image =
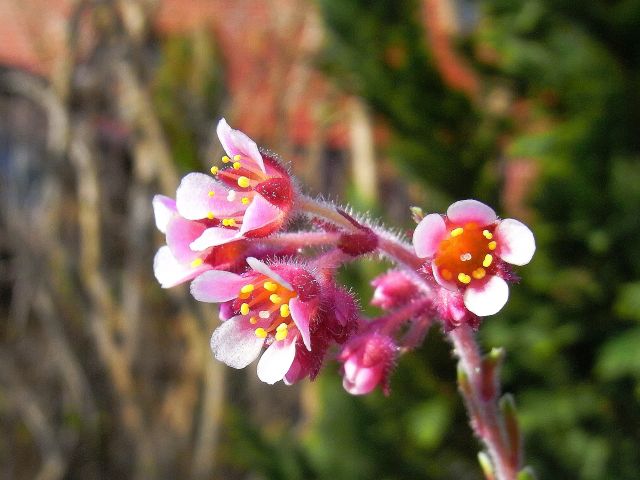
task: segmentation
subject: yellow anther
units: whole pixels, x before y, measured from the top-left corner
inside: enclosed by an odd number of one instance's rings
[[[484,278],[486,274],[486,272],[483,267],[479,267],[479,268],[473,271],[472,274],[473,278],[478,279],[478,280]]]
[[[483,230],[483,235],[486,239],[491,240],[493,238],[493,234],[489,231],[487,230]]]
[[[242,315],[246,315],[249,313],[250,309],[250,307],[248,303],[242,303],[241,308],[240,306],[240,311]]]
[[[209,191],[208,194],[209,197],[213,197],[215,195],[215,191]]]
[[[245,285],[241,288],[240,292],[244,294],[249,293],[251,293],[254,289],[255,288],[253,284],[249,284]]]
[[[266,290],[270,292],[274,292],[277,290],[278,286],[276,283],[269,281],[265,281],[267,282],[264,282],[263,286]]]
[[[280,307],[280,316],[284,318],[288,317],[290,314],[289,304],[282,304]]]
[[[463,273],[459,273],[457,278],[458,278],[459,281],[464,284],[469,284],[471,280],[471,278],[470,276]]]
[[[191,263],[191,267],[194,268],[201,266],[204,263],[202,258],[195,258]]]
[[[484,259],[483,260],[483,267],[487,268],[491,265],[493,260],[493,256],[490,254],[486,254]]]
[[[239,170],[241,167],[241,163],[236,161],[236,162],[232,163],[234,164],[232,165],[235,170]]]
[[[259,320],[255,317],[251,317],[249,320],[250,324],[251,324],[255,325],[258,321]]]
[[[282,301],[281,297],[278,295],[274,293],[272,294],[271,294],[269,298],[272,303],[276,304],[280,304]]]
[[[242,197],[241,202],[241,203],[245,205],[249,204],[250,200],[248,197]]]
[[[207,218],[211,220],[215,219],[214,218],[214,216],[213,212],[209,211],[207,214]]]
[[[464,229],[462,227],[458,227],[451,231],[450,236],[452,237],[456,237],[460,235],[464,232]]]
[[[213,175],[217,175],[218,171],[219,171],[219,167],[217,166],[212,166],[210,170]]]
[[[446,280],[450,280],[454,277],[453,276],[452,272],[446,269],[442,269],[440,272],[441,276]]]
[[[242,188],[247,188],[250,184],[250,179],[245,176],[240,176],[237,180],[237,184]]]
[[[222,162],[225,163],[226,163],[230,162],[230,158],[226,155],[222,157]]]
[[[261,327],[260,327],[256,329],[255,330],[255,335],[260,338],[265,338],[267,335],[267,333],[265,329]]]
[[[288,331],[286,328],[276,332],[275,337],[275,338],[277,341],[281,341],[285,339],[288,335]]]
[[[235,219],[231,218],[225,218],[227,219],[223,219],[222,222],[223,226],[232,226],[230,227],[236,226],[236,222]]]
[[[492,241],[488,243],[488,248],[491,250],[495,250],[497,246],[497,245],[496,241]]]
[[[236,154],[236,156],[235,154],[233,158],[235,162],[239,161],[241,159],[241,155],[240,154]]]
[[[283,322],[284,323],[280,323],[276,329],[276,331],[280,331],[288,328],[287,324]]]

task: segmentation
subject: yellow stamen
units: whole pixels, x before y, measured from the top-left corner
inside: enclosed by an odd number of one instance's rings
[[[209,191],[208,194],[209,197],[213,197],[215,195],[215,191]]]
[[[440,271],[441,276],[446,280],[450,280],[454,277],[453,276],[452,272],[446,269],[444,269]]]
[[[456,237],[460,235],[464,232],[464,229],[462,227],[458,227],[451,231],[450,236],[452,237]]]
[[[490,243],[489,241],[488,248],[491,250],[495,250],[497,246],[497,245],[496,241],[491,241]]]
[[[240,176],[237,180],[238,185],[242,188],[247,188],[250,184],[250,179],[245,176]]]
[[[264,282],[263,286],[266,290],[270,292],[274,292],[277,290],[278,286],[276,283],[269,281],[265,281],[267,282]]]
[[[283,328],[285,329],[279,330],[277,331],[275,335],[275,339],[278,341],[282,341],[283,340],[288,336],[288,332],[287,328]]]
[[[276,304],[280,304],[282,301],[281,297],[278,295],[274,293],[272,294],[271,294],[269,298],[272,303]]]
[[[194,268],[201,266],[204,263],[202,258],[195,258],[191,263],[191,267]]]
[[[493,238],[493,234],[489,231],[487,230],[483,230],[483,235],[486,239],[491,240]]]
[[[251,317],[249,321],[251,325],[252,323],[254,326],[257,322],[259,320],[255,317]]]
[[[239,170],[241,167],[241,163],[236,161],[236,162],[232,163],[234,164],[232,165],[235,170]]]
[[[233,158],[236,162],[240,160],[241,159],[241,155],[240,154],[236,154]]]
[[[245,293],[251,293],[254,289],[255,288],[253,284],[246,284],[248,285],[244,285],[241,289],[240,292],[244,294]]]
[[[211,220],[215,219],[214,218],[214,216],[213,212],[209,211],[207,214],[207,218]]]
[[[226,155],[222,157],[222,162],[225,163],[226,163],[230,162],[230,158]]]
[[[267,335],[267,333],[265,329],[261,327],[260,327],[255,330],[255,335],[260,338],[265,338]]]
[[[465,284],[469,284],[471,280],[471,278],[470,276],[463,273],[459,273],[457,278],[460,282]]]
[[[486,271],[483,269],[485,268],[480,267],[472,272],[472,274],[473,278],[478,279],[478,280],[484,278],[486,274]]]
[[[213,175],[217,175],[218,171],[219,171],[219,167],[217,166],[212,166],[210,170]]]
[[[227,218],[222,220],[222,225],[225,226],[232,226],[230,227],[236,226],[236,222],[235,219],[231,218]]]
[[[288,328],[287,324],[283,322],[284,323],[280,323],[276,329],[276,331],[280,331]]]
[[[249,204],[250,200],[248,197],[242,197],[241,202],[241,203],[245,205]]]
[[[248,303],[243,303],[240,308],[240,311],[242,315],[246,315],[249,313],[250,309],[250,307]]]
[[[491,265],[493,260],[493,256],[490,254],[486,254],[484,259],[483,262],[483,267],[487,268]]]
[[[281,317],[285,318],[289,316],[290,314],[289,304],[282,304],[280,307],[280,313]]]

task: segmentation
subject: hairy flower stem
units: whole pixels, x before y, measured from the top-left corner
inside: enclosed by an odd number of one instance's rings
[[[339,240],[340,234],[329,232],[303,232],[298,232],[284,233],[273,235],[260,240],[262,244],[272,246],[298,249],[307,247],[334,246]]]
[[[513,463],[513,456],[510,452],[510,448],[503,433],[504,429],[503,422],[497,406],[499,389],[495,388],[489,397],[483,394],[483,374],[482,359],[472,329],[467,325],[462,325],[448,333],[454,347],[454,354],[459,357],[462,379],[459,374],[459,387],[467,408],[474,431],[487,447],[493,466],[496,480],[515,480],[519,465]]]
[[[463,378],[459,385],[474,431],[485,445],[490,455],[496,480],[515,480],[519,465],[514,464],[513,458],[519,457],[510,453],[511,448],[503,434],[503,419],[498,408],[499,387],[494,388],[490,395],[483,394],[482,359],[472,329],[464,324],[447,333],[454,346],[454,351],[459,359]],[[427,299],[431,297],[433,290],[428,280],[419,273],[423,261],[414,254],[412,248],[392,234],[378,227],[372,229],[378,238],[378,250],[387,256],[408,273]],[[319,217],[351,232],[355,230],[354,225],[346,219],[330,204],[311,199],[299,194],[296,203],[298,208],[310,216]],[[406,314],[402,320],[407,319]]]

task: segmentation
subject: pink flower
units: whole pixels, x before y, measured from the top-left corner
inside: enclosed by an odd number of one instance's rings
[[[216,358],[234,368],[244,368],[256,359],[261,353],[263,346],[268,346],[258,363],[257,374],[262,381],[271,384],[283,379],[292,366],[296,353],[296,344],[300,343],[310,352],[312,347],[310,326],[318,310],[320,286],[314,275],[306,269],[298,265],[283,263],[275,263],[269,266],[253,257],[248,257],[247,262],[251,268],[241,275],[225,271],[213,270],[203,273],[191,283],[191,294],[198,300],[206,302],[226,302],[227,316],[233,312],[232,316],[214,331],[211,340],[211,348]]]
[[[398,349],[392,338],[386,335],[376,332],[364,334],[351,339],[340,354],[339,359],[343,364],[343,388],[353,395],[361,395],[369,393],[375,389],[378,385],[382,386],[384,392],[388,394],[388,377],[397,357]]]
[[[406,273],[400,270],[390,270],[371,280],[371,285],[375,288],[371,304],[384,309],[391,309],[408,302],[417,294],[417,288]]]
[[[264,237],[279,229],[284,222],[292,206],[293,200],[293,186],[288,172],[271,156],[261,154],[256,144],[242,132],[231,129],[223,118],[218,124],[217,131],[220,140],[227,154],[222,159],[223,167],[213,166],[210,171],[216,178],[200,173],[192,173],[184,177],[177,191],[176,205],[178,213],[187,220],[209,221],[207,227],[189,246],[194,250],[201,250],[247,237]]]
[[[157,229],[166,234],[167,244],[159,249],[154,259],[154,273],[163,288],[168,288],[193,279],[201,273],[215,268],[222,269],[232,269],[237,268],[239,262],[243,261],[245,251],[247,247],[246,242],[237,242],[198,250],[193,250],[190,246],[193,241],[201,236],[208,227],[207,221],[193,221],[185,219],[178,214],[175,200],[162,195],[156,195],[153,200],[153,205]]]
[[[511,219],[498,220],[494,210],[477,200],[463,200],[454,203],[448,208],[446,216],[431,214],[424,217],[417,226],[413,236],[413,243],[417,256],[431,260],[431,268],[437,283],[448,290],[462,292],[464,304],[469,311],[478,316],[485,316],[495,314],[505,305],[508,298],[508,286],[504,278],[507,264],[524,265],[530,261],[535,251],[535,243],[533,235],[529,228],[517,220]]]

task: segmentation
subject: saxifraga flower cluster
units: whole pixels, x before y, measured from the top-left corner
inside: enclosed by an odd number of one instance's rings
[[[211,348],[215,358],[234,368],[244,368],[259,358],[256,374],[269,385],[281,380],[288,384],[315,377],[328,357],[342,362],[343,385],[350,394],[368,394],[378,386],[388,393],[389,377],[399,355],[419,345],[433,321],[439,321],[448,332],[466,323],[477,329],[481,317],[497,313],[508,302],[509,284],[515,277],[511,266],[528,264],[536,250],[533,234],[523,223],[513,219],[499,220],[492,208],[473,199],[454,202],[444,215],[433,213],[420,218],[411,245],[380,227],[357,219],[332,204],[307,198],[275,155],[260,150],[247,135],[230,127],[224,119],[218,123],[217,134],[226,153],[219,164],[211,167],[211,174],[191,173],[183,178],[173,199],[159,194],[152,200],[157,228],[166,235],[166,244],[159,249],[154,260],[154,274],[164,289],[190,281],[190,292],[197,301],[219,303],[220,324],[211,336]],[[371,281],[375,291],[370,303],[384,310],[382,317],[365,318],[350,290],[336,282],[336,270],[345,263],[372,253],[382,253],[397,265]],[[291,218],[306,218],[307,229],[291,231]]]

